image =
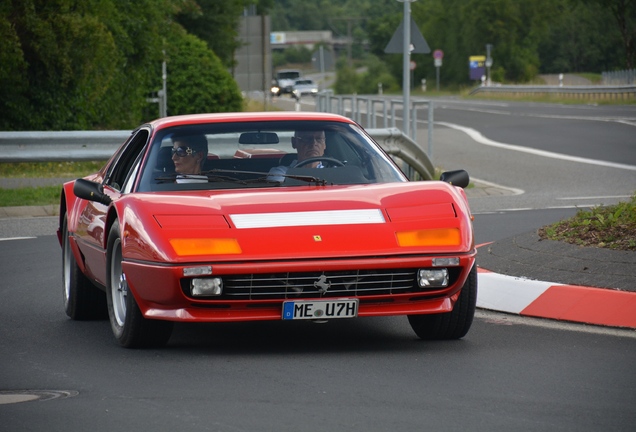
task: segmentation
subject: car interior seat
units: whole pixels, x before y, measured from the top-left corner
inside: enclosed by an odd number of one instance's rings
[[[171,153],[172,147],[170,146],[166,146],[161,148],[160,149],[157,157],[156,170],[163,173],[174,173],[175,171],[174,164],[172,160],[172,151]]]

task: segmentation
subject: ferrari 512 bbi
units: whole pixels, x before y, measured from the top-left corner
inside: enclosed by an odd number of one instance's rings
[[[58,235],[62,247],[65,311],[75,321],[108,316],[116,340],[125,347],[161,346],[168,342],[175,322],[220,322],[270,320],[323,320],[405,315],[416,334],[422,339],[454,339],[463,337],[471,326],[476,306],[477,284],[472,217],[463,188],[468,184],[468,174],[462,170],[444,173],[438,181],[410,181],[375,141],[355,121],[327,113],[268,113],[204,114],[163,118],[138,127],[99,172],[63,185]]]

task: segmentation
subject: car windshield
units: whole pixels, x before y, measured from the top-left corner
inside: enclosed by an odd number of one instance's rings
[[[278,79],[295,79],[299,77],[300,75],[300,73],[296,71],[289,71],[287,72],[279,72],[277,75]]]
[[[180,126],[157,130],[147,151],[137,191],[256,188],[273,187],[294,187],[311,184],[324,185],[336,185],[403,182],[408,180],[378,146],[363,133],[358,126],[346,123],[322,121],[274,121],[213,123]],[[311,138],[312,144],[320,149],[309,155],[313,161],[303,159],[303,142],[308,134]]]

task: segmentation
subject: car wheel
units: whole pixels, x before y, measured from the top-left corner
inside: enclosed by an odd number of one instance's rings
[[[83,274],[78,265],[70,246],[67,217],[68,216],[64,215],[63,230],[62,254],[63,268],[63,292],[65,312],[72,320],[86,320],[103,319],[107,317],[106,297],[105,293],[92,284],[90,280]]]
[[[108,314],[114,336],[121,345],[128,348],[149,347],[159,347],[165,345],[169,340],[173,327],[173,323],[168,321],[152,320],[144,318],[128,285],[122,264],[123,260],[121,237],[118,221],[115,220],[109,233],[107,247],[107,271],[106,282]]]
[[[461,338],[466,335],[470,328],[475,314],[477,295],[477,275],[476,266],[473,266],[457,300],[452,311],[448,313],[439,314],[409,315],[408,318],[410,325],[419,338],[428,340],[457,339]]]

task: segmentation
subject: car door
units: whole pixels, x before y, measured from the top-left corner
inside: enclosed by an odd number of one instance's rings
[[[84,261],[87,272],[95,281],[103,285],[105,284],[106,268],[106,239],[108,234],[106,222],[109,206],[93,201],[89,201],[81,212],[76,229],[76,237],[78,245],[84,257]],[[115,202],[124,193],[131,193],[142,158],[145,151],[150,133],[148,129],[143,128],[134,132],[130,139],[123,145],[112,160],[102,183],[104,192]]]

